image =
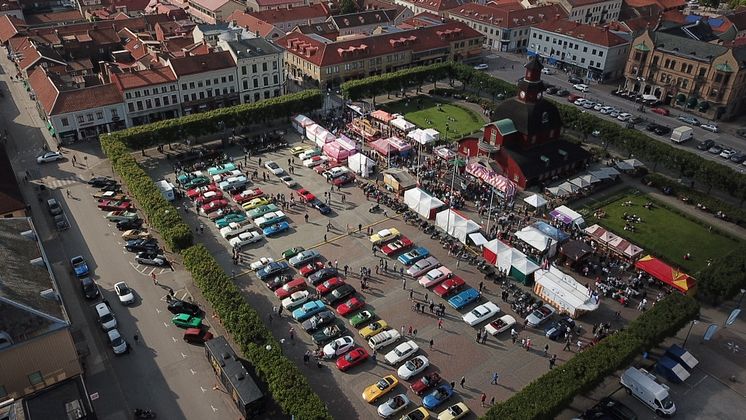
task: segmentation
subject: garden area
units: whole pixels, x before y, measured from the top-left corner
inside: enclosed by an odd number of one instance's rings
[[[708,259],[714,261],[738,248],[739,240],[725,236],[716,230],[713,230],[664,207],[647,196],[631,193],[615,200],[601,207],[607,215],[599,220],[591,218],[590,223],[597,223],[645,249],[645,253],[650,253],[662,258],[674,266],[684,269],[686,273],[696,277],[698,272],[707,266]],[[627,223],[623,217],[625,213],[629,216],[638,216],[642,221],[638,223],[628,223],[634,226],[634,231],[623,229]],[[654,205],[649,209],[644,206],[650,201]],[[688,261],[683,258],[688,253],[692,256]]]
[[[425,96],[420,96],[382,105],[381,108],[390,113],[395,113],[403,115],[405,119],[423,129],[428,128],[433,128],[441,133],[441,139],[448,140],[460,139],[470,134],[481,130],[486,122],[480,114],[460,106],[447,103],[442,103]]]

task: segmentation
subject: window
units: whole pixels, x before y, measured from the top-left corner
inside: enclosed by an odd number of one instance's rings
[[[584,53],[588,51],[588,47],[583,47],[583,51]]]
[[[141,111],[142,109],[143,111],[143,105],[142,101],[137,101],[137,109]]]
[[[199,98],[201,99],[205,99],[205,92],[199,92]]]
[[[279,89],[275,89],[274,91],[274,95],[272,96],[278,97],[276,96],[280,96],[280,91]]]
[[[146,105],[145,105],[147,109],[153,108],[152,107],[152,103],[151,99],[146,99]]]
[[[253,81],[253,86],[254,88],[258,88],[258,84],[259,82],[257,78],[254,78]]]
[[[262,65],[262,71],[266,72],[267,70],[268,72],[268,67],[266,62],[263,62]]]
[[[144,91],[144,95],[147,96],[151,95],[150,94],[150,90],[149,89],[145,89]]]
[[[596,55],[597,50],[596,49],[592,49],[591,53],[592,55]]]
[[[85,123],[84,122],[84,117],[82,115],[78,115],[80,116],[77,116],[77,120],[79,124]]]
[[[269,91],[265,91],[264,94],[264,99],[269,99],[270,95],[270,92]]]
[[[258,92],[254,94],[254,102],[256,102],[260,100],[260,95]]]
[[[203,82],[201,81],[200,80],[197,84],[198,87],[201,88],[203,87]]]
[[[96,119],[99,119],[100,120],[104,118],[103,113],[102,111],[97,111],[96,114]]]
[[[246,75],[247,73],[247,71],[246,66],[242,66],[242,75]]]
[[[276,73],[274,76],[273,74],[273,82],[274,84],[278,84],[279,82],[279,77]]]
[[[67,126],[69,125],[69,121],[68,118],[64,117],[62,119],[61,117],[61,122],[63,126]]]
[[[135,97],[138,98],[142,95],[141,94],[140,91],[135,91]]]
[[[247,80],[243,80],[243,88],[244,90],[248,90],[249,89],[249,85]]]
[[[213,96],[213,91],[212,89],[208,89],[207,92],[207,97],[210,98]]]
[[[231,82],[233,82],[233,75],[229,75],[228,77],[228,81]]]
[[[273,63],[273,70],[277,70],[278,66],[278,63],[275,61],[271,62]]]
[[[263,77],[263,82],[264,82],[263,86],[267,87],[269,83],[268,82],[268,77],[266,76]]]
[[[218,78],[214,78],[213,80],[213,84],[217,85],[219,83],[219,79]]]
[[[227,95],[228,94],[228,90],[227,88],[223,88],[223,95]]]
[[[156,107],[160,107],[161,105],[161,103],[160,98],[155,98],[154,101]]]
[[[222,75],[221,80],[222,83],[226,83],[226,78],[227,77],[223,76]]]
[[[699,71],[699,77],[700,77],[704,78],[706,74],[706,68],[700,68]]]
[[[163,102],[164,106],[166,106],[170,105],[169,97],[168,96],[164,96],[163,98]]]
[[[0,398],[3,398],[7,396],[7,391],[3,385],[0,385]]]
[[[37,371],[28,375],[28,378],[31,385],[35,385],[39,384],[43,382],[43,377],[41,373],[41,371]]]
[[[205,86],[209,86],[211,85],[211,81],[209,78],[208,80],[206,80],[205,84],[207,85]]]
[[[183,102],[188,102],[189,100],[189,96],[187,95],[183,95]]]
[[[126,96],[126,99],[131,99],[132,96],[130,92],[127,92],[125,96]]]
[[[669,68],[671,60],[670,59],[666,59],[664,64],[664,68]]]
[[[88,113],[87,115],[86,113],[86,118],[88,122],[92,122],[94,120],[93,115],[92,113]]]
[[[197,99],[197,97],[195,93],[192,93],[191,95],[191,99],[192,101],[196,101]]]
[[[116,118],[117,119],[119,118],[118,114],[118,110],[116,109],[111,109],[112,118]]]
[[[243,99],[244,103],[248,103],[252,100],[251,99],[250,95],[244,95]]]
[[[176,96],[175,94],[171,96],[172,100],[171,102],[174,104],[177,104],[177,94]]]
[[[585,58],[583,57],[581,57],[581,64],[584,64],[585,62]]]
[[[252,64],[252,73],[256,73],[257,71],[257,66],[256,64]]]
[[[229,91],[231,93],[235,93],[235,88],[234,86],[230,86]]]
[[[189,85],[190,89],[194,89],[195,88],[195,84],[194,82],[190,82]]]
[[[688,85],[688,80],[686,79],[685,78],[682,82],[682,87],[683,89],[687,89]]]

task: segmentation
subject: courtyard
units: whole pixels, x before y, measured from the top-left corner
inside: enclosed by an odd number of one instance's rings
[[[414,99],[407,99],[385,104],[381,108],[391,113],[397,113],[403,115],[405,119],[415,124],[420,128],[433,128],[441,132],[441,139],[450,140],[457,140],[480,130],[485,124],[484,118],[474,111],[458,105],[437,101],[427,96],[419,96]]]

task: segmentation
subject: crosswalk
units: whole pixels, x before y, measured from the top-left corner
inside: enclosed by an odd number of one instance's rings
[[[41,179],[37,179],[32,182],[43,184],[43,185],[50,189],[60,189],[68,186],[73,185],[84,182],[83,179],[76,175],[66,176],[68,177],[59,178],[45,177]]]

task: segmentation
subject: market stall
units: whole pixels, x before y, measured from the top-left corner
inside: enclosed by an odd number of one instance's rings
[[[560,222],[569,227],[576,227],[581,229],[585,228],[585,222],[582,215],[575,211],[563,205],[558,207],[551,211],[549,215],[552,219]]]
[[[506,250],[511,248],[510,246],[501,241],[497,239],[493,239],[485,244],[482,249],[482,254],[484,259],[490,263],[496,265],[497,263],[497,256],[502,252]]]
[[[322,130],[317,130],[315,134],[315,140],[314,140],[316,144],[319,148],[323,148],[325,144],[333,142],[336,140],[336,136],[327,130],[322,128]]]
[[[357,142],[343,134],[336,139],[336,142],[344,149],[349,151],[350,155],[355,153],[359,150]]]
[[[292,126],[299,134],[304,135],[307,127],[314,124],[314,121],[307,117],[301,114],[299,114],[292,118]]]
[[[696,287],[696,280],[687,274],[672,267],[657,258],[650,255],[646,255],[638,260],[635,264],[635,267],[649,274],[658,280],[666,284],[671,286],[680,292],[686,294],[694,294]]]
[[[437,211],[446,205],[440,200],[430,195],[424,191],[418,188],[412,188],[404,192],[404,201],[410,209],[414,211],[426,219],[431,220],[435,218]]]
[[[436,214],[436,222],[437,226],[451,236],[466,244],[468,234],[479,231],[480,227],[477,223],[467,218],[454,209],[446,209]]]
[[[467,164],[465,169],[467,173],[481,180],[496,189],[507,199],[513,198],[517,190],[516,185],[507,178],[494,172],[490,169],[474,161]]]
[[[438,140],[439,133],[435,130],[431,129],[423,130],[418,128],[411,131],[407,134],[407,138],[409,138],[420,144],[425,145],[434,142]],[[427,130],[435,131],[434,135]]]
[[[534,273],[535,284],[533,290],[543,301],[557,308],[558,312],[566,314],[573,318],[576,318],[584,313],[596,310],[599,307],[600,299],[596,292],[592,293],[584,286],[573,278],[556,267],[550,266],[548,270],[539,270]]]
[[[348,157],[347,166],[355,173],[361,176],[366,178],[370,176],[373,172],[375,168],[376,164],[373,160],[361,153],[357,153]]]
[[[555,256],[558,243],[550,237],[544,234],[544,233],[532,226],[526,226],[515,233],[515,236],[522,241],[533,248],[539,253],[548,257]]]
[[[534,194],[530,196],[525,198],[524,197],[524,202],[537,209],[546,206],[547,202],[548,201],[541,196],[537,194]]]
[[[390,168],[382,172],[384,183],[387,189],[399,195],[416,187],[417,183],[416,178],[404,169],[396,168]]]
[[[337,163],[342,163],[346,162],[351,153],[350,151],[342,147],[337,141],[324,144],[322,148],[323,153],[333,161]]]
[[[390,125],[399,130],[405,133],[408,133],[416,128],[415,124],[412,123],[406,120],[400,115],[395,115],[395,119],[391,120]]]
[[[497,267],[507,272],[509,276],[513,278],[517,281],[525,285],[530,285],[534,282],[533,274],[540,268],[537,264],[526,256],[525,254],[514,248],[507,248],[498,254],[496,262]]]

